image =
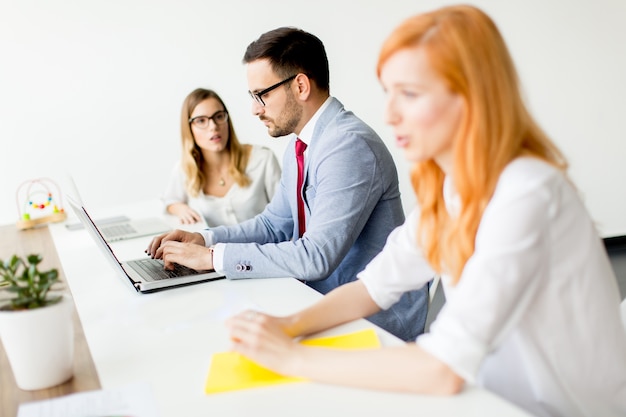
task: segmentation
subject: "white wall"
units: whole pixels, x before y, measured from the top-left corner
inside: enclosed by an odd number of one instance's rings
[[[0,0],[0,224],[13,223],[19,218],[14,193],[24,180],[49,176],[64,185],[66,173],[72,173],[87,205],[109,205],[157,197],[174,162],[179,156],[178,120],[181,102],[189,91],[199,86],[215,88],[225,100],[242,141],[268,145],[280,156],[287,140],[268,137],[262,124],[251,115],[242,57],[246,46],[263,32],[284,25],[297,26],[318,35],[326,45],[331,67],[331,92],[387,139],[398,166],[405,210],[415,204],[408,180],[408,167],[382,119],[382,94],[373,70],[381,42],[396,24],[409,15],[446,4],[450,1],[296,0],[222,0],[123,0],[101,1],[73,0]],[[472,2],[486,10],[501,28],[516,60],[532,112],[571,160],[571,173],[604,237],[626,233],[626,143],[622,121],[626,116],[626,53],[626,2],[619,0],[484,0]]]

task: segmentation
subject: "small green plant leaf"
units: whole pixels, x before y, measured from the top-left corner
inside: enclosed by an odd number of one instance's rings
[[[59,274],[57,269],[51,269],[47,271],[41,271],[36,267],[42,261],[42,257],[37,254],[32,254],[26,257],[26,261],[16,255],[5,261],[0,260],[0,290],[15,294],[9,300],[11,306],[0,307],[3,309],[9,308],[14,310],[21,309],[32,309],[41,307],[58,302],[63,297],[59,295],[53,296],[48,296],[49,292],[59,279]]]

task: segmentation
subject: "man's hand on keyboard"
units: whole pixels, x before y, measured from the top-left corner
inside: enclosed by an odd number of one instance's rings
[[[174,259],[170,260],[172,255],[179,259],[187,258],[184,254],[186,246],[196,254],[195,249],[204,249],[210,255],[209,249],[204,247],[204,239],[201,234],[189,232],[181,230],[174,230],[155,237],[151,242],[145,252],[153,259],[163,259],[166,269],[172,269],[169,263],[174,262],[187,266],[194,269],[199,269],[184,262],[180,262]],[[175,245],[166,252],[171,256],[166,256],[163,249],[171,243],[178,243],[183,245],[178,247],[174,254],[173,252]],[[206,269],[212,269],[212,257],[208,256],[211,267]],[[196,262],[203,262],[199,258]],[[199,248],[192,248],[196,246]]]
[[[164,265],[165,269],[173,269],[175,264],[182,265],[197,270],[213,270],[212,258],[210,249],[195,243],[186,243],[175,241],[164,241],[159,249]]]

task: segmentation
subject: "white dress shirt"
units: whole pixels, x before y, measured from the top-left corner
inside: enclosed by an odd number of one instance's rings
[[[493,196],[485,210],[475,239],[475,251],[466,264],[458,284],[453,286],[449,276],[443,275],[442,282],[447,301],[428,333],[417,338],[418,345],[445,363],[468,382],[484,386],[538,416],[626,416],[626,336],[619,313],[620,297],[614,274],[602,242],[577,192],[562,173],[546,163],[533,158],[519,158],[508,165],[501,175]],[[403,225],[392,232],[384,249],[359,276],[378,305],[383,308],[391,306],[403,291],[420,287],[432,277],[433,271],[423,257],[416,241],[419,213],[416,209]],[[448,210],[454,216],[459,211],[459,201],[450,178],[446,178],[444,196]]]

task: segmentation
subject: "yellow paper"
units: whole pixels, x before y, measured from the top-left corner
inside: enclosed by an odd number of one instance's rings
[[[205,385],[205,393],[209,394],[285,383],[306,381],[305,378],[283,376],[263,367],[235,352],[221,352],[213,355],[207,379]],[[374,329],[367,329],[343,335],[304,340],[299,343],[309,346],[338,349],[356,349],[377,348],[381,346]]]

